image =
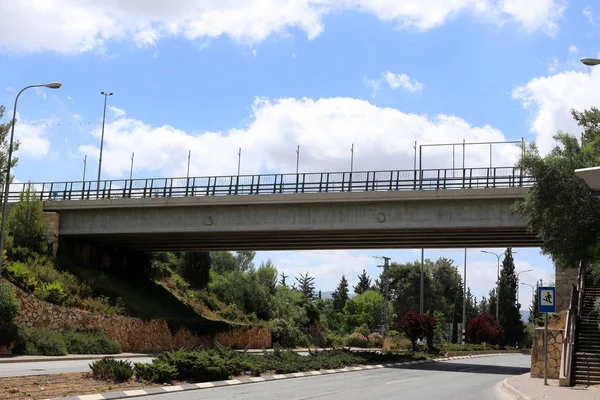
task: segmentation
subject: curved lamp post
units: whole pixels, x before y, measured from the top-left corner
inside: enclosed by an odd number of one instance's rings
[[[21,94],[28,89],[38,87],[44,87],[52,89],[58,89],[63,85],[57,81],[44,84],[39,84],[27,86],[20,90],[16,96],[13,110],[13,114],[8,152],[6,171],[4,194],[2,200],[2,218],[0,232],[0,274],[2,270],[5,235],[7,220],[7,206],[11,180],[10,177],[14,137],[14,131],[16,123],[16,116],[18,100]]]
[[[496,320],[499,320],[499,289],[500,267],[500,257],[504,255],[505,255],[505,253],[497,254],[498,253],[482,250],[481,251],[482,253],[491,254],[496,256],[498,261],[497,264],[497,274],[496,295]],[[514,251],[513,250],[512,254],[516,254],[518,252]]]

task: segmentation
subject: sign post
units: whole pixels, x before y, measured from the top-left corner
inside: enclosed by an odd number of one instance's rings
[[[548,385],[547,381],[548,361],[548,313],[556,313],[556,294],[555,287],[544,287],[540,286],[538,289],[538,308],[540,313],[544,313],[544,341],[543,345],[544,349],[544,385]]]

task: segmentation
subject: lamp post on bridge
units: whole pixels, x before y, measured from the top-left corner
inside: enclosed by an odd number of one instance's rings
[[[18,101],[21,94],[28,89],[38,87],[44,87],[52,89],[58,89],[63,85],[58,82],[49,82],[51,83],[31,85],[25,87],[19,91],[15,99],[13,111],[13,117],[11,121],[11,131],[9,143],[6,170],[4,195],[2,199],[3,202],[2,207],[2,218],[0,232],[0,274],[2,270],[5,235],[7,220],[7,207],[11,181],[10,176],[12,157],[14,138],[14,131],[16,123],[16,116]]]
[[[102,91],[101,93],[104,97],[104,106],[102,126],[101,135],[101,139],[99,157],[98,173],[97,180],[97,189],[98,195],[100,190],[101,170],[102,161],[103,147],[104,138],[105,122],[106,113],[107,97],[113,95],[112,91],[110,93]]]

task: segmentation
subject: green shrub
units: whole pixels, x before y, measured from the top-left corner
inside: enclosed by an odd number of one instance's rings
[[[17,339],[12,350],[14,354],[27,355],[58,356],[63,356],[68,354],[67,348],[64,340],[60,333],[49,330],[45,328],[19,328]]]
[[[37,253],[29,248],[21,246],[12,247],[8,253],[8,257],[13,261],[25,262],[36,257]]]
[[[45,328],[20,328],[18,334],[12,353],[24,355],[33,355],[56,356],[71,354],[117,354],[121,352],[118,344],[110,339],[102,332],[94,330],[84,330],[75,332],[71,331],[59,332],[49,330]]]
[[[117,343],[109,338],[104,332],[96,330],[82,330],[75,332],[64,332],[62,335],[66,345],[67,350],[69,354],[116,354],[121,353],[121,349]]]
[[[6,264],[4,272],[9,281],[22,289],[33,293],[38,285],[37,279],[32,275],[24,263],[17,262]]]
[[[380,333],[376,332],[372,333],[368,336],[368,341],[370,346],[379,348],[383,347],[383,337]]]
[[[59,282],[52,283],[43,285],[42,294],[42,298],[46,301],[59,305],[64,305],[67,298],[67,294],[64,290],[62,284]]]
[[[113,358],[105,357],[96,361],[89,365],[89,366],[92,371],[92,375],[95,379],[104,380],[111,380],[118,383],[130,380],[134,372],[131,362],[122,360],[116,360]]]
[[[305,347],[311,343],[308,338],[300,329],[284,319],[275,319],[271,321],[272,341],[273,343],[285,348],[290,348]]]
[[[325,339],[325,346],[328,347],[336,347],[343,346],[344,344],[344,339],[340,336],[334,333],[330,332],[328,332]]]
[[[135,375],[137,379],[150,382],[155,382],[165,384],[170,384],[177,375],[177,368],[165,361],[155,361],[151,364],[141,363],[136,363],[134,369]]]
[[[347,345],[353,347],[365,348],[368,347],[368,338],[359,332],[355,332],[347,337]]]
[[[0,280],[0,345],[8,346],[17,338],[17,328],[14,322],[15,318],[19,315],[20,307],[18,300],[17,300],[12,286],[7,282]]]

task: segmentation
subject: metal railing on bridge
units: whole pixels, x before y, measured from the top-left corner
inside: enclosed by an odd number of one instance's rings
[[[273,194],[383,191],[416,190],[430,190],[527,187],[533,185],[533,177],[524,175],[518,167],[493,167],[487,168],[434,169],[343,172],[337,172],[219,176],[207,177],[127,179],[113,180],[34,183],[24,183],[12,184],[8,201],[17,201],[20,194],[30,185],[41,200],[82,200],[91,199],[167,197],[249,195]]]

